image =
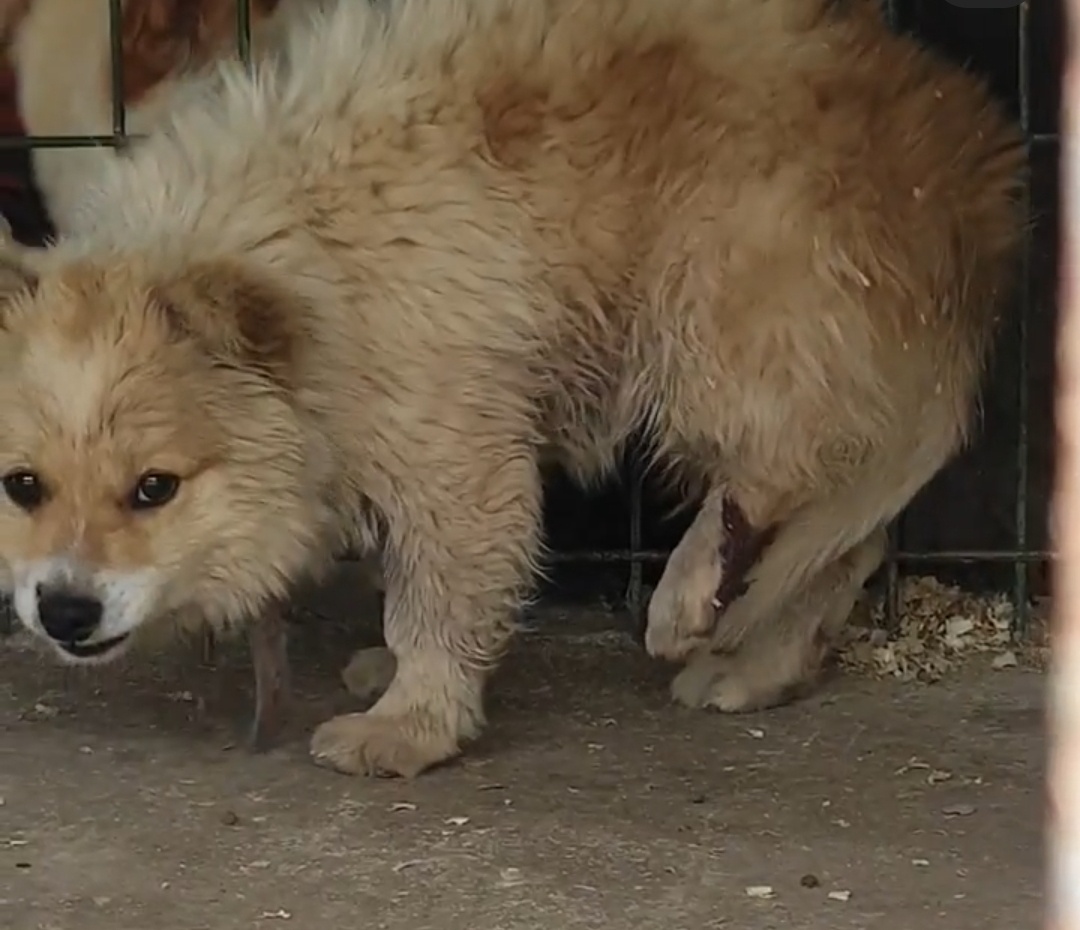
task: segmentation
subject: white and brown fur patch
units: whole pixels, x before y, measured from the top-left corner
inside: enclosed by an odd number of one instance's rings
[[[68,558],[99,592],[112,578],[153,579],[142,613],[108,621],[136,631],[176,608],[195,607],[215,624],[241,623],[349,544],[379,544],[386,568],[386,639],[395,659],[393,681],[370,713],[332,719],[314,735],[314,757],[340,770],[413,774],[452,756],[483,726],[483,683],[505,647],[542,555],[540,452],[550,448],[583,481],[612,468],[628,436],[644,429],[662,465],[706,495],[649,605],[650,652],[687,664],[673,691],[683,702],[733,711],[771,705],[806,687],[881,550],[884,526],[964,443],[1001,304],[1012,284],[1021,237],[1024,152],[1020,134],[978,80],[886,28],[868,1],[835,8],[798,0],[402,0],[382,10],[344,3],[289,39],[290,69],[252,81],[238,68],[103,174],[88,223],[36,260],[36,286],[12,288],[0,334],[0,474],[33,470],[50,490],[38,507],[0,502],[0,562],[26,566]],[[175,499],[138,513],[125,505],[139,476],[158,468],[179,477]]]

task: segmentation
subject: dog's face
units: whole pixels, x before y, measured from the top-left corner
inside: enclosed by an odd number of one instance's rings
[[[81,264],[38,275],[18,266],[3,267],[0,302],[0,560],[19,620],[69,662],[98,663],[120,655],[144,625],[177,609],[196,607],[217,622],[239,621],[269,597],[281,596],[313,546],[312,491],[305,464],[304,434],[290,406],[288,387],[293,346],[288,299],[282,293],[226,264],[191,267],[171,281],[155,281],[125,266],[106,267]]]

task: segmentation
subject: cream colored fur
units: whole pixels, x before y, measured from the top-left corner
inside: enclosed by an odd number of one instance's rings
[[[369,712],[329,720],[312,738],[315,759],[343,771],[412,775],[455,755],[484,725],[482,692],[543,556],[538,450],[549,445],[582,480],[612,469],[625,439],[640,428],[652,439],[657,464],[708,494],[650,604],[647,643],[654,654],[690,663],[674,688],[677,699],[730,711],[771,704],[813,679],[825,642],[880,556],[883,527],[964,442],[995,325],[1011,284],[1024,220],[1018,203],[1025,157],[1018,133],[978,81],[886,29],[869,5],[760,0],[402,0],[387,11],[343,4],[312,30],[293,34],[285,65],[252,79],[228,65],[130,156],[110,164],[81,219],[54,248],[10,270],[0,349],[0,474],[32,469],[49,493],[31,513],[0,503],[0,557],[9,570],[35,580],[63,554],[63,582],[91,592],[135,589],[146,602],[102,622],[118,636],[193,605],[217,625],[241,624],[350,544],[379,547],[387,567],[386,638],[394,657],[392,683]],[[736,501],[753,529],[777,528],[741,595],[718,619],[712,603],[725,572],[723,500]],[[154,511],[130,511],[131,488],[148,469],[181,477],[177,498]],[[41,633],[31,596],[20,618]]]

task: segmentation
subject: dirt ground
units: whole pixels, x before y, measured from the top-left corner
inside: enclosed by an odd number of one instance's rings
[[[410,782],[349,779],[315,767],[307,760],[306,735],[326,714],[349,705],[337,675],[349,647],[324,635],[296,646],[298,707],[281,748],[256,758],[236,744],[249,706],[250,675],[243,648],[227,648],[212,669],[186,648],[112,672],[74,675],[57,669],[8,639],[0,643],[0,923],[7,930],[346,930],[573,930],[790,930],[1025,930],[1041,921],[1043,733],[1043,678],[1032,672],[975,670],[934,686],[838,678],[807,702],[766,713],[733,718],[677,709],[666,700],[667,671],[648,661],[630,640],[603,634],[572,637],[526,635],[490,690],[490,731],[463,761]]]

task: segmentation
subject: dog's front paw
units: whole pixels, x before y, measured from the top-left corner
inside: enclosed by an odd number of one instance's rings
[[[316,729],[311,742],[311,755],[316,764],[344,774],[413,778],[430,768],[457,756],[460,751],[458,743],[444,728],[432,725],[432,721],[422,720],[418,712],[400,715],[390,715],[367,712],[340,715],[322,724]]]

